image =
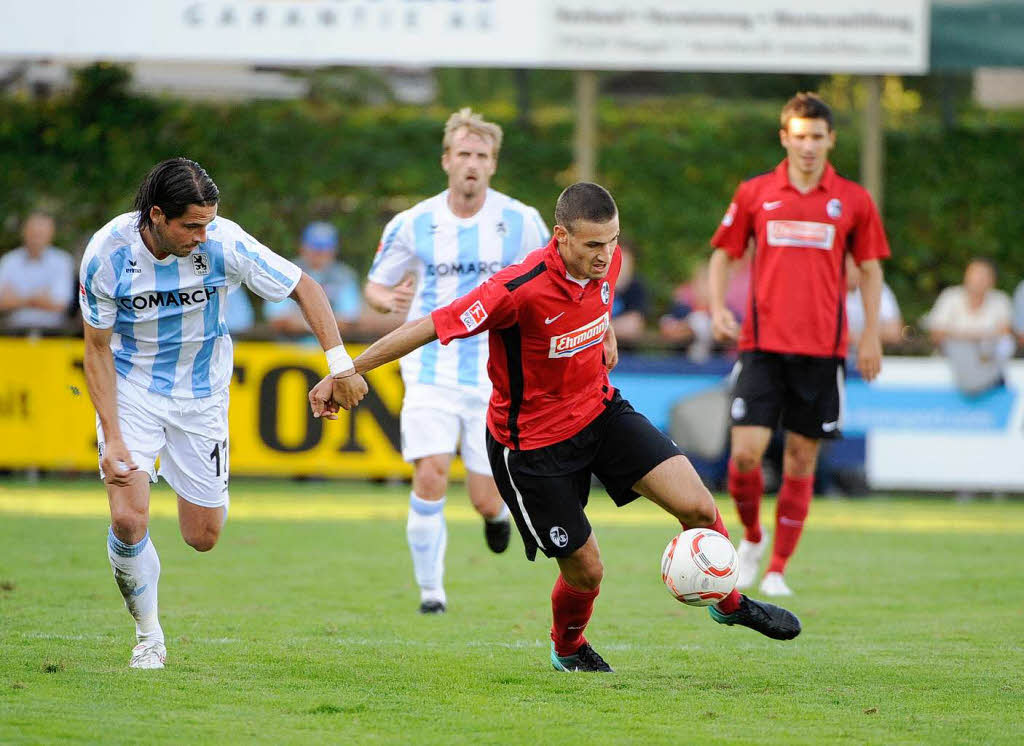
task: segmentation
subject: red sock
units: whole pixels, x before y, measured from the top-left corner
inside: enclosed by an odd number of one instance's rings
[[[556,581],[551,594],[553,621],[551,632],[556,654],[560,656],[569,656],[575,654],[586,641],[584,631],[591,617],[595,600],[599,593],[599,588],[592,591],[580,590],[569,585],[560,574]]]
[[[728,466],[728,489],[733,499],[740,518],[745,530],[745,539],[756,544],[762,540],[762,533],[759,518],[759,508],[764,489],[763,474],[760,465],[747,472],[740,472],[736,466],[734,461],[730,460]]]
[[[715,606],[724,613],[731,613],[737,610],[740,605],[740,593],[734,588],[730,594]],[[727,539],[729,535],[720,514],[716,506],[716,514],[714,523],[707,527],[724,535]],[[685,531],[692,527],[682,523],[682,525]]]
[[[767,571],[783,573],[789,558],[794,552],[801,535],[813,495],[814,476],[796,477],[784,475],[777,502],[776,531],[772,556]]]

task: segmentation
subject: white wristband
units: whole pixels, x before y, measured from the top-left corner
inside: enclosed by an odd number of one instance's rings
[[[329,369],[331,375],[335,375],[350,370],[354,368],[354,364],[352,359],[346,350],[343,343],[325,351]]]

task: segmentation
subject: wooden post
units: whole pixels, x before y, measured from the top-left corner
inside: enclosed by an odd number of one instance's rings
[[[860,156],[861,174],[861,183],[871,194],[881,214],[883,211],[884,181],[884,128],[881,99],[882,91],[882,76],[873,75],[864,77],[866,97],[863,113],[861,131],[861,152]]]
[[[582,70],[575,73],[576,108],[575,117],[574,157],[575,163],[576,179],[580,181],[594,181],[596,177],[597,151],[597,114],[598,80],[596,71]]]

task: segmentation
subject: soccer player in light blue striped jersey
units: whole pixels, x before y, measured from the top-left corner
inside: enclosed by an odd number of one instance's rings
[[[469,292],[492,275],[548,242],[549,233],[537,210],[488,187],[495,173],[502,137],[502,128],[465,108],[449,116],[443,135],[441,165],[448,178],[448,189],[395,216],[386,227],[364,291],[370,305],[381,312],[405,313],[409,319],[419,318]],[[467,486],[472,504],[485,520],[485,536],[491,551],[502,552],[507,548],[510,535],[509,515],[492,478],[485,443],[485,417],[492,386],[487,375],[488,344],[485,333],[444,346],[435,341],[402,358],[400,365],[406,390],[401,415],[402,458],[415,464],[407,530],[415,575],[421,591],[421,613],[443,613],[447,607],[443,578],[447,532],[443,512],[451,459],[458,448],[467,469]]]
[[[157,481],[156,458],[160,458],[159,473],[177,493],[180,532],[188,544],[202,553],[215,546],[228,510],[228,391],[233,365],[232,344],[226,324],[228,289],[241,283],[269,301],[291,297],[297,302],[326,354],[329,369],[340,372],[353,369],[329,303],[320,286],[294,264],[266,248],[234,222],[218,216],[219,189],[198,163],[177,157],[154,166],[140,187],[133,211],[114,218],[93,236],[82,260],[79,292],[85,332],[84,371],[97,416],[100,474],[106,484],[111,514],[107,548],[115,579],[136,624],[137,642],[129,665],[136,668],[162,668],[167,654],[157,612],[157,588],[161,566],[148,531],[150,480]],[[340,382],[339,401],[352,408],[366,394],[366,383],[354,371]]]

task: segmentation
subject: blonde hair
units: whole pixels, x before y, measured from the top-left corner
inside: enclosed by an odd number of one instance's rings
[[[496,159],[501,147],[503,133],[501,127],[495,123],[484,120],[483,116],[473,112],[471,108],[465,107],[450,115],[445,126],[443,141],[443,152],[448,152],[456,134],[460,129],[465,129],[470,133],[491,141],[493,145],[493,154]]]

